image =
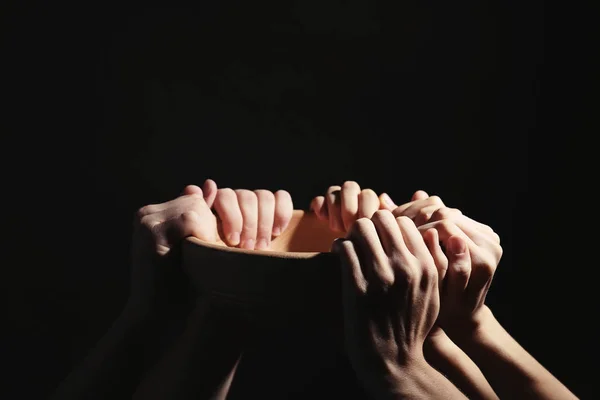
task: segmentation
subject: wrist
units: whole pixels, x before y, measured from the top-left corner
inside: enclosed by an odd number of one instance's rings
[[[485,304],[467,318],[453,320],[450,324],[445,324],[444,328],[451,340],[458,344],[463,344],[469,342],[475,342],[496,329],[498,323],[491,310]]]
[[[441,376],[437,370],[428,363],[424,357],[412,360],[398,369],[394,385],[387,396],[380,396],[381,399],[408,399],[429,398],[434,395],[431,392],[433,385],[434,391],[443,390],[441,386],[450,382],[441,382],[440,378],[445,381],[447,380]]]

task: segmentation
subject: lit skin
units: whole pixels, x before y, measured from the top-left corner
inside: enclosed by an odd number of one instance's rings
[[[454,263],[449,262],[442,299],[442,307],[439,319],[439,325],[458,346],[474,361],[500,398],[523,399],[576,399],[575,395],[538,362],[500,325],[484,302],[502,254],[499,237],[492,229],[465,216],[459,210],[442,207],[431,214],[429,220],[418,228],[424,234],[432,230],[438,231],[439,241],[448,249]]]
[[[343,280],[342,284],[346,348],[350,360],[359,379],[369,394],[375,399],[466,399],[465,395],[440,373],[426,362],[423,352],[423,345],[438,316],[439,310],[439,280],[436,265],[419,231],[410,218],[406,217],[395,218],[389,210],[380,210],[375,212],[372,218],[359,218],[352,226],[346,238],[335,241],[332,251],[340,255]]]
[[[381,207],[393,211],[393,216],[410,218],[418,228],[435,262],[441,286],[441,309],[437,320],[424,343],[424,352],[428,361],[447,376],[471,398],[491,399],[500,397],[538,399],[568,399],[576,397],[518,344],[502,327],[485,304],[485,298],[502,254],[499,236],[488,226],[480,223],[462,214],[460,210],[446,207],[440,198],[419,190],[413,196],[410,202],[398,206],[385,194],[380,195]],[[328,214],[318,209],[323,218],[331,218]],[[339,214],[348,213],[339,207]],[[447,251],[441,251],[440,242]],[[314,199],[312,204],[319,205]]]
[[[217,217],[221,221],[225,242],[220,244],[247,249],[269,249],[272,238],[279,235],[285,230],[291,219],[293,208],[291,197],[287,191],[279,191],[274,194],[268,190],[218,189],[215,181],[207,180],[201,188],[194,185],[187,186],[180,197],[162,204],[142,207],[136,216],[145,235],[134,236],[134,244],[140,245],[140,253],[149,252],[156,245],[157,254],[167,255],[172,247],[188,236],[193,236],[205,241],[217,243]],[[243,323],[235,320],[234,316],[227,317],[224,310],[213,310],[213,305],[201,300],[190,316],[184,332],[141,383],[135,394],[134,399],[167,399],[175,393],[198,393],[199,389],[209,392],[202,392],[200,396],[212,396],[217,399],[224,398],[229,389],[238,361],[239,349],[245,339],[240,332],[244,332]],[[153,268],[149,263],[140,264],[140,268]],[[198,385],[197,376],[203,376],[202,385]],[[164,266],[154,265],[158,269]]]
[[[357,182],[348,181],[340,186],[330,186],[324,196],[315,197],[311,203],[311,208],[321,220],[329,220],[329,226],[333,229],[347,233],[356,219],[362,217],[371,218],[379,208],[393,211],[394,217],[408,217],[418,226],[428,222],[434,215],[436,219],[444,215],[444,211],[436,212],[446,206],[438,196],[430,196],[422,190],[415,192],[410,202],[397,206],[386,192],[378,196],[372,189],[361,189]],[[477,366],[445,333],[436,322],[425,341],[425,355],[428,362],[445,375],[459,388],[472,399],[497,399],[497,396]],[[440,281],[440,287],[448,269],[453,271],[461,266],[458,259],[450,253],[447,258],[440,246],[438,232],[433,228],[422,232],[424,241],[433,257]]]
[[[274,193],[264,190],[244,190],[218,189],[216,183],[209,179],[202,186],[188,185],[179,197],[161,204],[150,204],[139,209],[135,216],[132,243],[131,285],[129,298],[121,314],[79,367],[70,374],[55,393],[57,399],[108,398],[114,397],[116,388],[124,382],[122,372],[112,366],[121,364],[128,372],[140,367],[136,362],[139,358],[140,347],[150,333],[171,322],[169,315],[182,306],[181,294],[186,292],[184,275],[177,258],[177,252],[172,251],[185,237],[194,236],[202,240],[219,244],[255,248],[253,241],[261,246],[266,239],[268,249],[271,239],[285,230],[291,219],[293,207],[289,193],[282,191]],[[184,331],[149,375],[165,377],[164,371],[169,371],[171,380],[163,380],[160,389],[155,386],[156,382],[149,378],[138,387],[135,398],[169,398],[169,388],[175,390],[182,387],[181,383],[188,375],[201,370],[208,371],[204,376],[209,390],[214,386],[216,398],[225,398],[237,360],[219,356],[230,351],[231,343],[240,339],[229,334],[231,326],[239,322],[223,317],[224,313],[213,311],[213,305],[203,302],[197,302]],[[239,237],[238,241],[226,239],[227,243],[217,242],[217,217],[221,220],[224,233],[229,238],[237,232]],[[189,368],[190,355],[200,353],[205,356],[193,358],[194,368]]]

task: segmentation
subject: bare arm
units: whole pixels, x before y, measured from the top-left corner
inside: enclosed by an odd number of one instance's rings
[[[153,332],[153,318],[149,315],[128,307],[121,314],[110,329],[89,354],[79,367],[72,372],[62,383],[54,395],[55,399],[67,400],[72,399],[101,399],[122,396],[133,391],[143,370],[143,360],[141,356],[144,348],[144,332]]]
[[[459,344],[479,366],[494,388],[503,398],[524,399],[574,399],[578,398],[534,358],[507,332],[495,318],[488,307],[482,310],[484,314],[480,325],[470,333],[462,334]]]
[[[183,399],[225,399],[241,354],[243,341],[248,331],[242,326],[240,318],[222,309],[217,309],[205,301],[200,301],[196,308],[189,316],[187,326],[183,333],[139,385],[133,397],[134,400]]]
[[[499,398],[478,366],[468,356],[464,351],[448,338],[446,334],[440,329],[438,333],[430,334],[424,345],[424,353],[427,361],[436,369],[443,374],[471,399],[497,399]]]

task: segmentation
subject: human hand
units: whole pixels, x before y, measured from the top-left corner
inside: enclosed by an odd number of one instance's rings
[[[159,204],[146,205],[137,211],[134,221],[134,229],[132,243],[132,266],[131,289],[129,305],[148,307],[154,305],[168,289],[168,285],[178,271],[177,262],[173,260],[171,249],[183,239],[188,236],[194,236],[204,241],[215,242],[217,238],[217,230],[216,219],[210,208],[217,194],[216,182],[208,179],[204,185],[204,190],[194,185],[187,186],[181,195],[175,199]]]
[[[391,211],[392,211],[395,217],[406,216],[413,220],[417,226],[421,225],[428,222],[434,212],[443,207],[445,207],[445,205],[439,196],[429,196],[424,190],[417,190],[412,196],[410,201],[401,205],[396,205],[387,194],[382,195],[382,207]]]
[[[436,263],[440,280],[444,280],[441,297],[442,303],[438,324],[454,339],[458,334],[463,335],[478,328],[489,315],[489,310],[485,304],[485,299],[503,252],[498,235],[488,226],[480,223],[462,214],[461,210],[442,207],[431,214],[428,223],[418,226]],[[444,252],[439,243],[445,246]]]
[[[272,239],[280,235],[285,231],[292,217],[293,211],[293,204],[291,196],[286,190],[280,190],[274,193],[267,190],[249,190],[241,189],[235,190],[228,188],[222,188],[217,191],[214,203],[214,208],[221,222],[225,242],[228,246],[249,249],[266,250],[270,248]]]
[[[407,371],[424,364],[423,344],[438,316],[439,306],[438,275],[433,258],[416,226],[408,217],[395,218],[388,210],[376,211],[371,219],[359,218],[351,229],[346,239],[335,240],[332,251],[340,255],[342,264],[344,321],[348,355],[357,374],[366,387],[375,397],[398,390],[396,386],[403,375],[412,375]]]
[[[356,181],[347,181],[341,186],[330,186],[327,190],[325,195],[314,197],[310,205],[310,208],[320,220],[324,220],[329,222],[330,229],[336,232],[347,233],[354,222],[359,218],[371,218],[376,211],[387,207],[382,204],[383,199],[390,199],[385,193],[378,197],[376,193],[371,189],[362,189]]]

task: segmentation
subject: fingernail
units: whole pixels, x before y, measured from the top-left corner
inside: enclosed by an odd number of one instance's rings
[[[388,206],[393,207],[395,206],[395,204],[387,193],[383,193],[382,196],[382,197],[384,201]]]
[[[281,228],[278,226],[277,226],[273,228],[272,233],[273,236],[277,236],[281,234]]]
[[[450,240],[449,246],[449,250],[452,254],[456,255],[460,255],[464,253],[466,250],[466,246],[464,241],[460,240]]]
[[[254,249],[255,241],[254,239],[248,239],[244,241],[240,247],[244,249]]]
[[[256,249],[261,250],[267,250],[269,245],[267,240],[263,238],[262,238],[258,240],[256,244]]]
[[[231,245],[238,245],[240,240],[240,234],[236,232],[233,232],[235,233],[231,233],[228,237],[228,240]]]

